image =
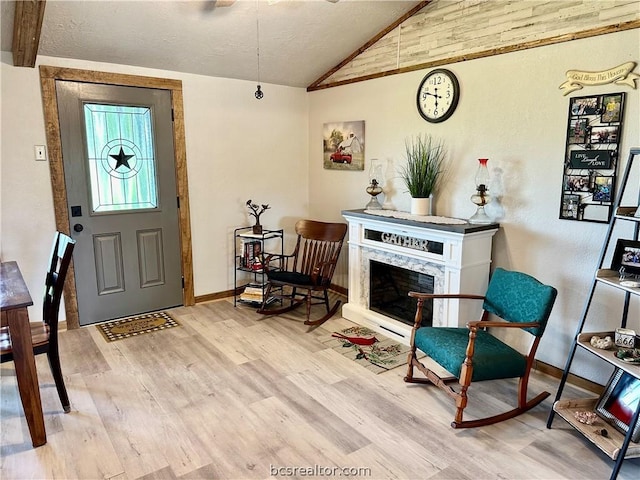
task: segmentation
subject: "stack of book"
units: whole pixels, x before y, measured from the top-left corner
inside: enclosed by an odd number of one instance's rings
[[[248,302],[258,303],[262,304],[263,300],[263,296],[264,292],[262,287],[258,286],[252,286],[250,285],[245,288],[243,292],[240,296],[240,300]]]
[[[258,241],[244,240],[243,238],[242,245],[242,255],[240,261],[240,267],[250,268],[256,270],[262,268],[261,261],[261,243]]]

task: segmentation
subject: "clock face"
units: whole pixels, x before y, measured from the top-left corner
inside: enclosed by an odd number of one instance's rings
[[[454,112],[457,106],[459,97],[459,84],[457,78],[451,71],[444,69],[436,69],[427,74],[421,82],[417,92],[417,105],[420,115],[426,120],[433,123],[441,122],[449,118]]]

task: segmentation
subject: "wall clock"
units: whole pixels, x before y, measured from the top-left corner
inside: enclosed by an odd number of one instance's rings
[[[451,71],[444,69],[435,69],[427,74],[420,83],[417,93],[416,101],[418,110],[421,116],[427,121],[433,123],[438,123],[447,120],[454,112],[457,106],[460,92],[459,83],[456,77]]]

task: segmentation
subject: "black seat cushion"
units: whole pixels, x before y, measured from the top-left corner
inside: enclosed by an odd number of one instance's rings
[[[323,280],[320,276],[318,279],[318,283],[314,283],[311,276],[304,274],[296,272],[280,271],[275,271],[271,272],[268,272],[268,279],[271,281],[284,284],[288,284],[313,287],[314,286],[321,285]]]

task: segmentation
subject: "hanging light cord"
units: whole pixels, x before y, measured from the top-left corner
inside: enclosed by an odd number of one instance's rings
[[[256,0],[256,21],[257,43],[257,76],[258,82],[257,89],[254,95],[255,95],[256,99],[261,99],[264,95],[261,90],[260,79],[260,51],[259,40],[260,36],[259,25],[259,10],[258,8],[259,4],[259,0]]]

